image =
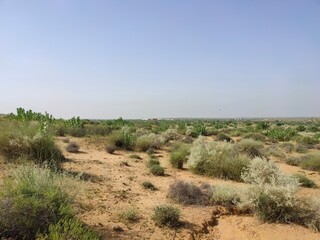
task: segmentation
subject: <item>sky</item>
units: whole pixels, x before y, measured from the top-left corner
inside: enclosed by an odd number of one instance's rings
[[[57,117],[68,118],[75,116],[94,119],[135,118],[174,118],[179,117],[214,118],[265,117],[320,117],[320,0],[192,0],[52,0],[0,0],[0,113],[13,113],[18,106],[38,112],[46,111]]]

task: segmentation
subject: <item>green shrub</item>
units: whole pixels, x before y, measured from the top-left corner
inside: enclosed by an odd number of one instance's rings
[[[282,147],[286,153],[292,153],[294,149],[294,145],[293,144],[288,142],[283,142],[285,143],[281,143],[280,145],[281,149]]]
[[[183,163],[185,163],[189,154],[189,150],[190,146],[189,144],[179,144],[171,151],[170,156],[170,162],[172,166],[176,168],[181,169],[183,168]]]
[[[177,208],[173,207],[169,205],[158,205],[160,206],[156,206],[154,210],[154,214],[152,217],[152,218],[158,226],[162,226],[175,227],[179,226],[180,222],[179,223],[180,215],[180,210]]]
[[[188,205],[207,205],[209,204],[209,200],[211,193],[211,187],[203,187],[201,188],[191,183],[186,182],[182,181],[176,181],[169,186],[169,192],[168,194],[170,198],[181,204]]]
[[[300,185],[300,186],[310,188],[315,188],[316,186],[315,182],[303,174],[299,173],[297,173],[292,176],[297,179]]]
[[[122,130],[124,131],[114,131],[107,137],[109,144],[115,146],[120,149],[131,150],[133,149],[135,142],[135,140],[132,134],[127,130]]]
[[[235,188],[228,186],[214,186],[212,190],[212,194],[210,200],[213,204],[221,205],[224,206],[228,207],[229,206],[235,206],[239,204],[240,202],[240,197],[237,193],[237,191]]]
[[[223,141],[230,142],[232,141],[231,137],[230,137],[227,135],[223,133],[219,133],[217,136],[217,138],[219,141]]]
[[[71,153],[75,153],[79,152],[80,146],[75,142],[71,142],[67,145],[66,150],[66,151]]]
[[[318,153],[314,153],[310,154],[307,154],[300,163],[299,166],[304,169],[313,171],[317,171],[320,172],[320,154]]]
[[[1,124],[0,129],[0,155],[4,156],[7,161],[14,161],[20,159],[27,159],[32,161],[38,164],[46,164],[54,168],[59,168],[61,163],[61,162],[65,161],[65,157],[63,155],[61,151],[57,146],[54,141],[53,135],[48,132],[42,132],[39,124],[35,123],[27,123],[23,122],[19,123],[14,122],[6,124]]]
[[[313,137],[307,136],[297,136],[295,139],[297,143],[304,145],[308,145],[306,146],[310,145],[308,146],[313,145],[319,143],[319,141]]]
[[[137,221],[138,219],[138,215],[135,209],[130,208],[130,209],[125,210],[120,213],[119,216],[122,219],[127,222],[131,222],[132,223]]]
[[[149,181],[144,181],[142,184],[142,185],[145,189],[149,189],[153,191],[157,190],[157,189],[154,184],[153,184]]]
[[[132,154],[128,156],[130,157],[128,158],[140,160],[142,159],[139,155],[135,154]]]
[[[297,192],[299,184],[297,180],[282,173],[275,163],[271,161],[267,161],[260,158],[254,158],[252,161],[246,171],[242,175],[242,177],[245,182],[253,184],[253,187],[250,192],[250,198],[255,210],[256,215],[263,221],[272,222],[281,222],[285,223],[298,221],[298,214],[295,208],[295,193]]]
[[[190,155],[188,161],[190,168],[194,173],[214,177],[239,181],[241,181],[241,174],[244,169],[249,165],[250,159],[248,156],[240,154],[234,149],[234,145],[230,143],[213,142],[205,143],[203,138],[198,138],[194,143],[190,150]]]
[[[16,171],[13,179],[6,181],[0,192],[0,237],[8,238],[27,239],[34,239],[37,233],[45,233],[51,224],[55,224],[61,219],[67,217],[72,218],[73,216],[71,205],[71,199],[63,188],[62,189],[64,179],[52,173],[47,169],[42,169],[34,167],[21,167]]]
[[[300,157],[291,157],[293,156],[286,158],[286,160],[285,160],[288,165],[295,166],[299,166],[302,160],[302,158]]]
[[[160,165],[160,163],[158,159],[153,157],[151,157],[148,162],[148,166],[149,168],[155,165]]]
[[[282,141],[289,141],[291,138],[297,134],[296,130],[295,130],[291,128],[282,128],[278,127],[278,128],[269,129],[267,132],[267,136],[275,140]]]
[[[250,139],[243,139],[242,141],[238,142],[235,144],[236,150],[253,158],[254,157],[263,157],[264,154],[262,152],[263,147],[263,143],[261,142]]]
[[[36,236],[36,240],[98,240],[100,239],[99,235],[95,232],[87,228],[82,222],[77,219],[72,218],[70,219],[68,218],[64,218],[55,224],[49,225],[49,229],[47,234],[39,234]]]
[[[149,134],[143,135],[137,138],[136,143],[136,148],[141,151],[146,151],[149,149],[160,149],[164,143],[165,141],[165,139],[160,136],[162,135],[157,135],[153,133]]]
[[[244,138],[247,138],[262,142],[264,142],[266,139],[265,135],[264,135],[260,133],[249,133],[245,135]]]
[[[164,174],[165,172],[163,167],[159,165],[154,165],[150,166],[150,171],[153,175],[160,176],[164,176]]]

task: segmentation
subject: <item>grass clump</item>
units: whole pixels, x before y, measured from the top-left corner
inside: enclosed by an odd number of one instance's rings
[[[186,182],[182,181],[176,181],[169,186],[169,197],[181,204],[188,205],[208,205],[210,201],[209,201],[211,193],[211,188],[199,187],[191,183]]]
[[[219,133],[217,136],[217,139],[220,141],[231,142],[232,140],[232,138],[227,135],[223,133]]]
[[[36,236],[36,240],[99,240],[100,238],[98,234],[90,229],[87,228],[82,222],[77,219],[71,219],[65,218],[54,224],[49,226],[49,228],[48,233],[44,234],[39,234]]]
[[[153,191],[157,190],[157,189],[154,184],[149,181],[144,181],[142,184],[142,185],[145,189],[149,189]]]
[[[127,222],[133,223],[134,222],[138,221],[138,215],[135,209],[131,208],[126,210],[125,210],[120,213],[119,216],[121,219]]]
[[[46,233],[51,224],[55,224],[60,220],[64,218],[73,218],[73,212],[71,206],[71,199],[70,197],[63,188],[62,180],[65,180],[47,169],[42,169],[35,167],[20,167],[15,173],[12,179],[6,181],[0,192],[0,237],[5,238],[30,239],[34,239],[37,233]]]
[[[140,160],[143,159],[137,154],[132,154],[128,156],[130,157],[128,158]]]
[[[154,208],[154,213],[152,217],[152,218],[158,226],[178,227],[180,223],[179,221],[180,217],[181,214],[179,209],[169,205],[159,205]]]
[[[190,144],[179,144],[178,145],[174,147],[170,154],[170,162],[172,166],[176,168],[181,169],[183,168],[183,164],[186,162],[189,155]]]
[[[299,165],[302,168],[308,170],[314,171],[318,171],[320,174],[320,154],[318,153],[312,153],[305,155],[303,159],[301,161]]]
[[[22,159],[30,160],[38,164],[45,164],[56,169],[60,167],[60,165],[65,159],[61,151],[55,143],[53,136],[50,132],[45,131],[41,131],[41,125],[37,123],[21,122],[13,122],[8,123],[4,123],[0,125],[0,153],[6,160],[10,162],[15,161]]]
[[[80,148],[79,144],[75,142],[70,142],[66,147],[66,151],[72,153],[78,153]]]
[[[149,133],[151,134],[146,134],[138,137],[136,141],[136,148],[140,151],[146,151],[149,149],[160,149],[164,143],[165,141],[165,140],[161,135],[157,135],[153,133]]]
[[[315,182],[313,180],[309,178],[305,175],[300,173],[297,173],[292,176],[297,179],[300,185],[300,186],[308,188],[315,188],[316,186]]]
[[[165,171],[163,167],[159,165],[152,165],[151,167],[150,165],[150,169],[149,167],[151,173],[154,175],[159,176],[163,176],[165,175]]]
[[[241,153],[246,154],[250,157],[263,157],[264,154],[262,153],[263,147],[263,143],[255,140],[249,139],[243,139],[243,140],[237,143],[236,142],[235,148]]]

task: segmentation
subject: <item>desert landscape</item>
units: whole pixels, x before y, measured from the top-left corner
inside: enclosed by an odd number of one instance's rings
[[[69,120],[57,119],[47,114],[36,113],[19,108],[16,114],[2,116],[0,123],[1,133],[0,144],[1,164],[0,219],[0,235],[2,239],[219,239],[223,240],[240,239],[297,239],[319,239],[320,219],[320,134],[320,119],[293,119],[191,120],[186,119],[162,120],[83,120],[75,117]],[[52,195],[46,187],[51,182],[67,200],[56,201],[56,193]],[[65,201],[72,210],[68,213],[58,213]],[[38,218],[45,220],[46,224],[39,226]],[[45,206],[35,204],[39,199]],[[58,212],[53,217],[55,207]],[[21,201],[21,195],[27,202]]]

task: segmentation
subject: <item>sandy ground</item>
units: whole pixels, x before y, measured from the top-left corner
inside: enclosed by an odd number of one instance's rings
[[[157,153],[162,166],[166,168],[166,176],[162,177],[151,175],[146,165],[149,158],[145,153],[138,153],[142,160],[128,158],[132,152],[117,151],[116,154],[109,154],[100,146],[90,143],[85,139],[70,139],[81,146],[80,153],[69,153],[64,150],[66,143],[62,143],[62,139],[57,140],[66,157],[71,161],[64,163],[63,168],[74,173],[82,174],[88,181],[84,184],[85,192],[78,197],[80,208],[79,217],[87,224],[98,230],[102,234],[104,239],[152,239],[156,240],[165,239],[205,239],[238,240],[256,239],[266,240],[285,239],[292,240],[297,239],[320,240],[320,234],[306,228],[297,225],[273,224],[260,223],[253,215],[237,216],[221,216],[211,221],[216,207],[209,206],[205,207],[183,206],[174,203],[167,196],[167,191],[170,184],[178,179],[199,184],[206,183],[214,185],[221,184],[229,184],[242,188],[244,184],[231,181],[226,181],[194,175],[187,170],[178,170],[171,167],[168,160],[168,153],[162,150]],[[184,226],[177,230],[157,227],[151,219],[154,206],[164,203],[171,204],[181,209]],[[130,208],[135,208],[139,215],[139,220],[135,223],[123,222],[119,217],[119,213]],[[301,171],[300,168],[289,166],[279,161],[277,162],[285,172],[290,173]],[[150,181],[157,187],[158,191],[145,190],[141,185],[143,181]],[[320,176],[311,172],[305,171],[307,175],[316,181],[320,187]],[[302,190],[310,194],[320,196],[319,189]]]

